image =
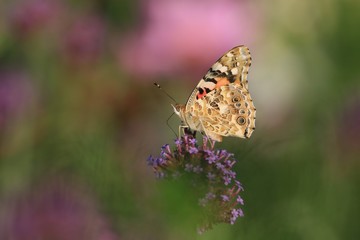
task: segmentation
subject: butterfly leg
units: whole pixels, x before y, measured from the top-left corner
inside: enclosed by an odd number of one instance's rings
[[[195,138],[196,136],[196,132],[198,131],[190,131],[192,130],[188,127],[190,126],[184,125],[179,125],[179,138],[181,138],[182,133],[187,135],[191,135]]]
[[[186,125],[179,125],[179,133],[178,138],[180,139],[182,135],[181,133],[183,128],[183,132],[186,133],[185,130],[186,129],[188,129],[188,126]]]

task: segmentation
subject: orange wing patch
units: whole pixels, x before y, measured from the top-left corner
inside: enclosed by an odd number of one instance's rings
[[[224,77],[216,77],[215,80],[217,81],[217,85],[216,83],[215,88],[221,88],[219,87],[224,86],[230,84],[230,82],[228,78]]]

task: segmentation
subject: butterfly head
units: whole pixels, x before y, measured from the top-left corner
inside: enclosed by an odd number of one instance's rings
[[[172,106],[176,115],[177,115],[181,118],[180,119],[184,121],[185,119],[184,115],[185,111],[185,106],[184,104],[180,104],[176,103],[178,104],[172,105]]]

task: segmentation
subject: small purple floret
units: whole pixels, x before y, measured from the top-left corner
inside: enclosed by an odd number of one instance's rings
[[[195,138],[191,138],[190,140],[189,138],[189,143],[193,145],[194,145],[198,142],[197,141]]]
[[[225,176],[223,177],[224,183],[225,185],[229,185],[231,182],[231,178],[227,176]]]
[[[206,160],[207,160],[209,164],[212,164],[216,162],[218,158],[217,157],[216,155],[212,154],[210,155],[207,157],[206,156]]]
[[[230,200],[229,196],[225,195],[221,195],[222,201],[226,202],[230,201]]]
[[[231,211],[231,215],[232,215],[230,219],[230,223],[233,225],[238,217],[242,217],[244,216],[243,212],[240,208],[238,209],[234,209]]]
[[[240,195],[238,195],[236,201],[242,205],[244,205],[244,202]]]
[[[189,149],[189,153],[192,154],[197,154],[198,153],[198,149],[195,147],[190,147]]]
[[[148,166],[153,166],[154,159],[153,158],[151,154],[147,159],[147,162]]]
[[[176,145],[179,146],[182,144],[182,140],[180,139],[176,139],[175,142]]]
[[[222,170],[226,167],[221,163],[219,162],[220,163],[216,163],[216,168]]]

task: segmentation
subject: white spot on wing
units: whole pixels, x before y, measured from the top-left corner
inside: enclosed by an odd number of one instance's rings
[[[233,68],[232,70],[231,68],[231,72],[233,75],[237,75],[238,73],[238,68]]]
[[[227,66],[222,66],[219,70],[222,72],[226,72],[228,70]]]
[[[214,71],[219,70],[224,66],[220,63],[218,62],[214,63],[216,64],[213,64],[212,68]]]
[[[201,86],[201,87],[208,88],[211,90],[214,88],[215,84],[212,82],[204,82]]]

